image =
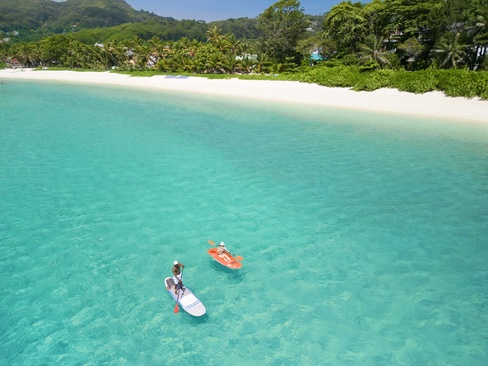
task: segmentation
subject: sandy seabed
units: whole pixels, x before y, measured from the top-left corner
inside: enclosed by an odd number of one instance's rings
[[[56,81],[99,84],[169,91],[181,91],[211,95],[215,95],[288,103],[292,103],[381,112],[394,113],[468,121],[488,123],[488,102],[477,98],[472,99],[447,97],[441,92],[430,92],[423,94],[416,94],[385,88],[370,92],[358,92],[345,88],[330,88],[312,84],[289,81],[241,80],[236,78],[222,79],[208,79],[204,77],[169,77],[164,75],[148,77],[136,77],[128,75],[106,72],[87,72],[20,69],[5,69],[0,71],[0,81],[9,82],[16,79]]]

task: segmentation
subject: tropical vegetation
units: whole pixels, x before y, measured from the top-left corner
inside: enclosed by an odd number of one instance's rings
[[[372,90],[382,87],[391,87],[407,91],[420,93],[432,90],[443,90],[447,95],[488,98],[488,62],[486,54],[488,46],[488,0],[373,0],[365,4],[343,1],[322,15],[306,15],[297,0],[280,0],[264,10],[256,19],[241,18],[209,23],[193,20],[179,21],[133,10],[123,0],[68,0],[57,5],[48,0],[4,0],[0,5],[0,28],[5,33],[0,39],[16,38],[12,41],[0,43],[0,62],[8,64],[13,59],[28,67],[49,67],[139,72],[182,73],[212,75],[262,75],[317,83],[321,85],[349,87],[359,90]],[[34,5],[43,6],[46,12],[33,12],[18,32],[18,39],[11,35],[15,24],[20,24],[19,15],[13,16],[7,5],[14,2],[24,4],[31,12]],[[72,17],[74,10],[83,15],[75,24]],[[97,7],[105,11],[95,15]]]

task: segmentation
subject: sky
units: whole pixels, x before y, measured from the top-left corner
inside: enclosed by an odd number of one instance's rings
[[[279,0],[124,0],[136,10],[143,10],[151,12],[164,17],[171,17],[178,20],[187,19],[203,20],[207,22],[232,18],[239,18],[243,17],[254,18],[260,15],[267,8]],[[301,0],[300,3],[306,14],[315,15],[319,15],[329,11],[331,7],[343,1],[341,0]]]

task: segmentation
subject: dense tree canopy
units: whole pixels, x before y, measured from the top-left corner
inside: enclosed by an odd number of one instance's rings
[[[304,37],[307,26],[307,22],[303,11],[298,0],[281,0],[268,7],[258,18],[258,28],[262,33],[262,37],[260,40],[260,47],[262,51],[267,53],[278,60],[285,61],[287,57],[295,58],[297,54],[296,48],[298,41]]]
[[[323,26],[327,36],[334,40],[340,49],[351,51],[355,51],[366,35],[367,26],[367,22],[361,3],[352,3],[348,0],[347,2],[343,2],[332,8],[325,18]]]
[[[483,0],[374,0],[366,4],[354,3],[346,1],[334,6],[326,16],[323,23],[323,38],[331,41],[327,44],[335,44],[337,55],[364,52],[364,44],[366,39],[383,38],[380,51],[389,51],[399,57],[403,65],[409,69],[413,66],[417,68],[424,68],[437,60],[440,53],[433,49],[439,50],[455,40],[457,52],[460,56],[455,63],[448,63],[452,67],[468,64],[471,69],[483,67],[486,52],[487,42],[485,21],[488,10],[488,0]],[[323,52],[330,54],[330,49]],[[383,65],[378,61],[378,67]],[[440,63],[445,66],[444,62]]]
[[[36,29],[41,19],[51,26],[53,13],[56,22],[64,22],[59,6],[48,0],[3,0],[0,4],[0,25],[6,18],[18,23],[24,15],[26,27],[35,27],[31,33],[38,37],[22,42],[4,31],[0,37],[13,37],[10,42],[0,42],[0,61],[7,62],[14,56],[27,66],[53,66],[102,69],[113,68],[135,70],[154,69],[173,72],[182,71],[202,73],[247,73],[276,72],[295,69],[301,65],[310,65],[312,51],[332,61],[328,65],[340,64],[359,66],[365,70],[378,69],[405,69],[410,71],[434,67],[487,70],[486,52],[488,45],[488,0],[373,0],[368,3],[345,1],[335,6],[322,18],[305,15],[298,0],[280,0],[269,7],[256,19],[241,18],[209,23],[191,20],[178,21],[153,15],[142,21],[145,15],[126,8],[127,4],[113,0],[70,0],[62,3],[69,9],[62,14],[72,14],[76,8],[85,25],[92,19],[97,24],[102,21],[109,25],[115,19],[123,20],[136,15],[143,18],[114,26],[90,28],[74,27],[54,35],[42,26]],[[19,13],[11,12],[13,4],[18,4]],[[25,9],[37,12],[29,18]],[[46,12],[39,10],[45,5]]]
[[[0,30],[5,32],[16,31],[23,33],[43,31],[50,33],[59,33],[72,30],[73,26],[82,29],[96,27],[114,26],[129,22],[139,22],[159,18],[157,15],[142,11],[137,11],[133,9],[124,2],[113,0],[70,0],[59,2],[48,0],[0,0]]]

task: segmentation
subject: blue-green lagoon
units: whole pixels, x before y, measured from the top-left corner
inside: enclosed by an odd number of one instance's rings
[[[59,83],[12,81],[0,87],[0,365],[484,365],[488,357],[488,125],[365,112],[172,93]],[[197,319],[182,311],[173,313],[174,303],[163,286],[175,259],[185,264],[183,279],[207,307],[207,315]],[[226,242],[228,248],[244,258],[242,270],[233,271],[220,266],[207,254],[209,240]]]

